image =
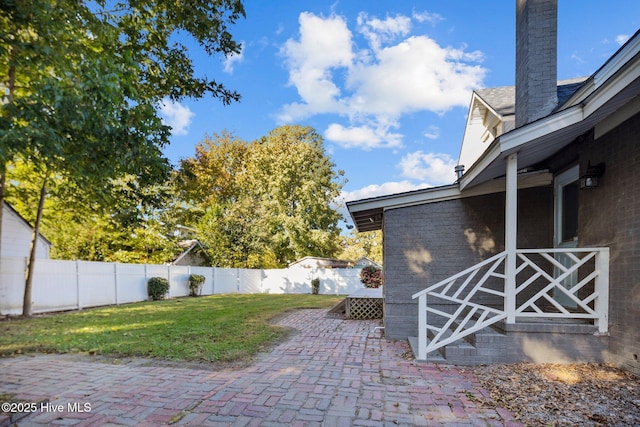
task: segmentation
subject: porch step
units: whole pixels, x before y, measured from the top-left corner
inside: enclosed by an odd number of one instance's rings
[[[427,354],[427,362],[434,363],[464,365],[474,365],[494,363],[502,358],[506,350],[507,342],[506,335],[498,330],[491,327],[485,328]],[[410,337],[409,342],[415,356],[418,350],[417,338]],[[452,331],[448,331],[442,336],[446,338],[452,335]],[[436,335],[430,332],[428,338],[428,342]]]
[[[494,324],[455,342],[449,344],[427,355],[426,361],[433,363],[461,365],[476,365],[498,363],[511,363],[526,360],[542,363],[570,363],[603,362],[607,347],[608,337],[597,333],[597,327],[581,321],[570,321],[563,319],[541,319],[532,321],[506,325],[503,321]],[[418,356],[418,345],[417,338],[409,338],[413,354]],[[429,333],[428,340],[432,339],[435,334]],[[451,336],[452,331],[447,331],[446,337]]]

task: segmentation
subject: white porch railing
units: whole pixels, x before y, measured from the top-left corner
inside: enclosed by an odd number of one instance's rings
[[[608,332],[609,248],[559,248],[555,249],[521,249],[516,251],[515,298],[505,298],[505,268],[507,253],[503,252],[421,291],[413,295],[413,299],[418,298],[418,359],[426,360],[427,354],[497,322],[508,318],[507,314],[516,314],[510,318],[546,318],[591,319],[602,334]],[[509,300],[513,306],[507,306]]]

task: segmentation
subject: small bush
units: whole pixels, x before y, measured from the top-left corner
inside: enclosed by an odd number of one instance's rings
[[[169,290],[169,283],[167,279],[160,277],[153,277],[148,280],[148,295],[151,300],[160,300],[164,299]]]
[[[193,297],[197,297],[197,296],[201,295],[203,285],[205,281],[205,276],[196,274],[191,274],[189,277],[189,288],[190,292],[189,295]]]
[[[384,284],[384,275],[382,270],[374,266],[366,266],[361,270],[360,275],[360,279],[364,286],[368,288],[378,288]]]
[[[311,284],[312,290],[312,294],[314,295],[318,295],[319,293],[320,284],[320,280],[317,278],[313,279],[312,278]]]

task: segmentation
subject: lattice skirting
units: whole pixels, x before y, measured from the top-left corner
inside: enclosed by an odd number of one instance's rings
[[[383,319],[383,299],[379,298],[347,298],[346,302],[345,319]]]

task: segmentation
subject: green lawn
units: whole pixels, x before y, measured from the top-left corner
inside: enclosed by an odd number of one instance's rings
[[[293,309],[302,308],[330,308],[344,297],[324,295],[261,295],[220,295],[131,304],[86,310],[77,312],[39,316],[29,319],[11,320],[0,322],[0,356],[8,356],[25,353],[83,353],[122,357],[133,357],[158,358],[170,360],[225,362],[248,360],[255,354],[266,349],[288,333],[283,328],[268,324],[271,319]]]

